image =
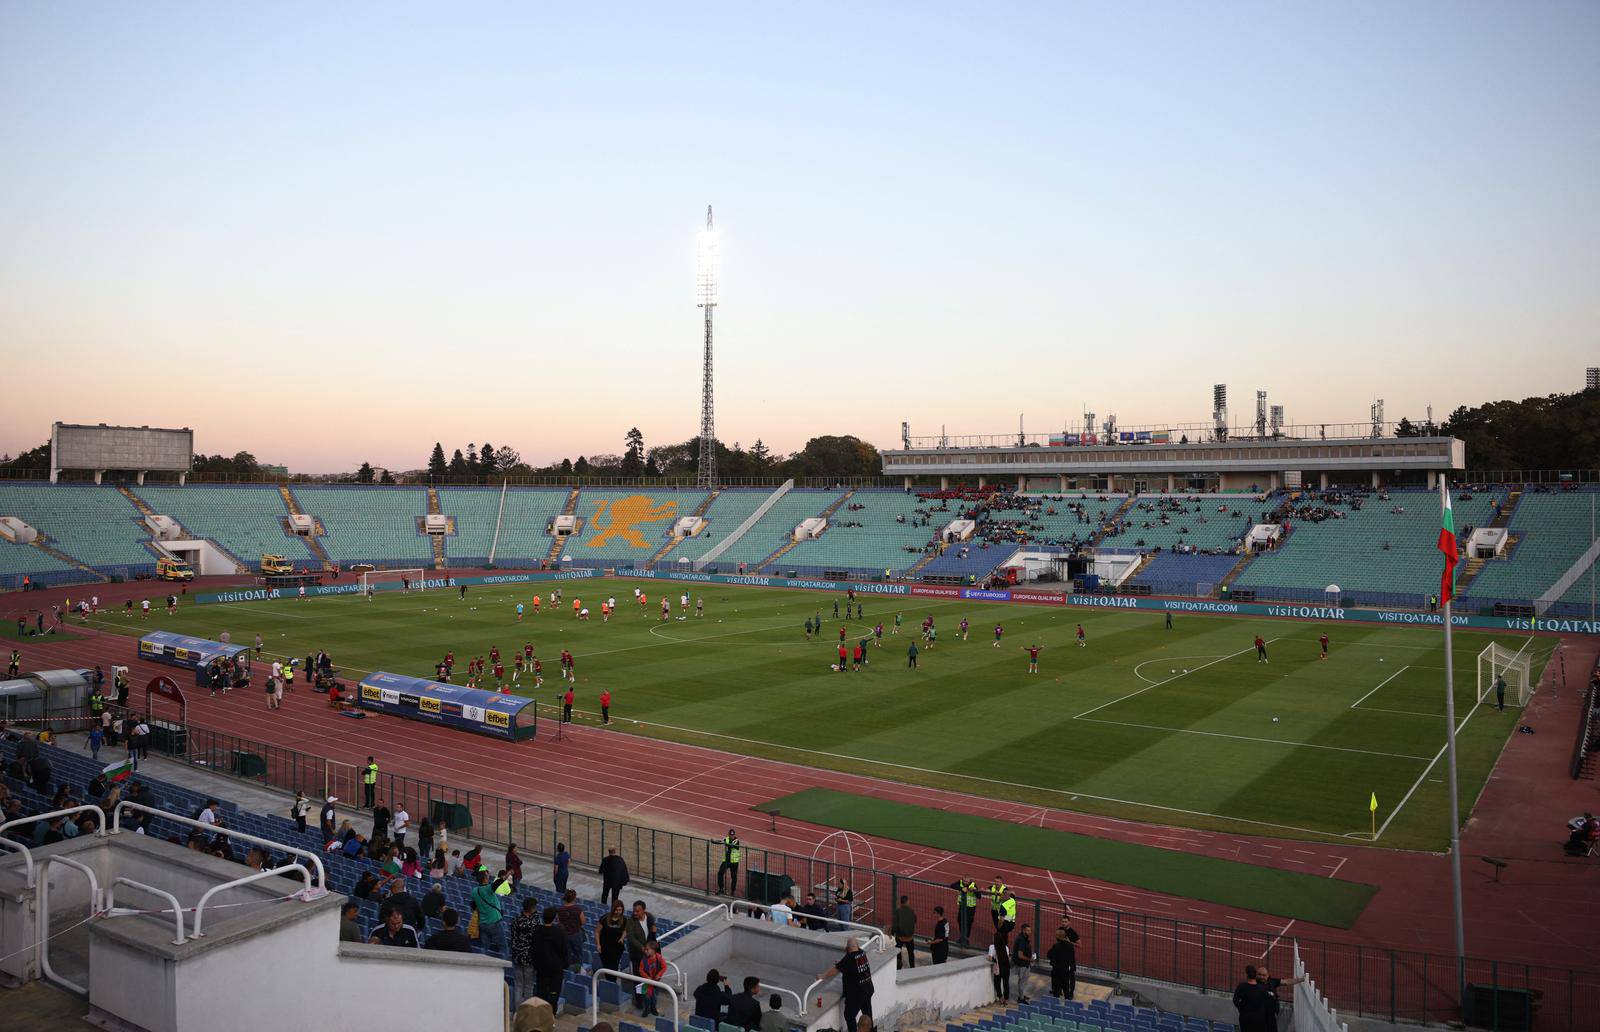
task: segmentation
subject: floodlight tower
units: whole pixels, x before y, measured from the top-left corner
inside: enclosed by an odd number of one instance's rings
[[[1281,436],[1283,427],[1285,424],[1285,413],[1284,406],[1280,405],[1272,405],[1270,409],[1270,422],[1271,436],[1275,438]]]
[[[1267,431],[1267,391],[1257,389],[1256,394],[1256,404],[1255,427],[1257,438],[1265,438]]]
[[[1383,437],[1384,421],[1384,399],[1379,398],[1371,405],[1371,434],[1373,438]]]
[[[1227,412],[1227,384],[1214,384],[1213,389],[1213,418],[1214,436],[1217,441],[1226,441],[1228,433]]]
[[[713,226],[712,207],[708,204],[704,229],[697,237],[697,306],[704,310],[704,344],[702,410],[697,478],[697,487],[713,491],[717,485],[713,394],[713,312],[718,300],[718,279],[720,255],[719,237]]]

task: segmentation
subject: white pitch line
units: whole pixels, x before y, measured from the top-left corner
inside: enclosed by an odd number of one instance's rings
[[[1157,725],[1112,720],[1101,718],[1080,718],[1074,719],[1085,719],[1089,722],[1094,722],[1174,733],[1198,735],[1254,742],[1296,748],[1307,748],[1422,761],[1429,758],[1425,756],[1418,756],[1304,742],[1272,739],[1182,728],[1174,728]]]
[[[1355,709],[1364,701],[1408,669],[1409,665],[1400,668],[1369,691],[1348,708]]]
[[[1098,711],[1128,700],[1155,688],[1231,658],[1246,654],[1254,650],[1254,645],[1236,652],[1219,658],[1184,672],[1153,683],[1127,695],[1092,708],[1077,715],[1074,719],[1081,719]],[[1266,643],[1270,644],[1278,640],[1274,638]]]

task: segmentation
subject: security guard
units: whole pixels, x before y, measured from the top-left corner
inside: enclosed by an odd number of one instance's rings
[[[373,756],[369,756],[366,765],[363,769],[362,773],[364,806],[370,809],[375,806],[375,794],[379,768]]]
[[[1001,928],[1003,911],[1002,898],[1009,888],[996,877],[991,883],[988,889],[989,906],[993,925],[997,930]]]
[[[104,709],[106,700],[104,696],[97,687],[91,693],[88,700],[91,715],[94,719],[96,725],[98,725],[100,716]]]
[[[21,655],[19,650],[13,648],[10,653],[8,669],[8,676],[15,677],[20,673]]]
[[[717,873],[718,894],[722,894],[724,873],[731,871],[732,879],[731,889],[735,895],[738,891],[739,866],[741,859],[741,844],[733,828],[729,828],[723,841],[724,856]]]
[[[1004,937],[1009,937],[1016,925],[1017,915],[1017,902],[1011,890],[1005,888],[1001,906],[1001,922],[999,926],[1000,933]]]
[[[958,880],[953,886],[956,892],[959,941],[963,945],[969,945],[972,924],[979,901],[980,893],[979,887],[975,881],[963,878]]]

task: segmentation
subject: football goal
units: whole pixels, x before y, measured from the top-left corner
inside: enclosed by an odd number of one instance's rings
[[[425,590],[428,570],[421,568],[409,569],[369,570],[360,574],[360,584],[363,595],[375,589],[380,584],[390,584],[398,586],[401,591],[420,591]]]
[[[1496,704],[1496,682],[1503,678],[1505,686],[1505,699],[1507,704],[1522,707],[1526,706],[1532,691],[1531,674],[1532,658],[1528,651],[1532,638],[1521,649],[1514,651],[1492,642],[1478,654],[1478,699],[1480,703]]]

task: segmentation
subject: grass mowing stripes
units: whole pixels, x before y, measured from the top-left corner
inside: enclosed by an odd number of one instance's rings
[[[759,805],[756,809],[819,825],[875,835],[985,858],[1009,862],[1340,928],[1351,927],[1376,891],[1374,886],[1206,856],[1017,824],[975,815],[945,811],[820,788],[813,788]]]

